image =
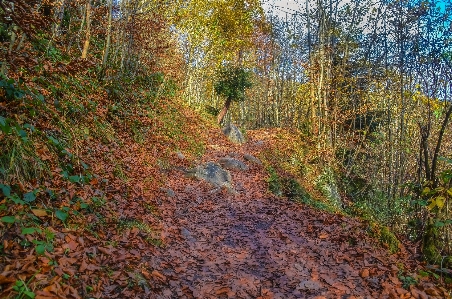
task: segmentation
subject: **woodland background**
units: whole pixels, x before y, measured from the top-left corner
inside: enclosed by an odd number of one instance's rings
[[[4,198],[1,204],[2,230],[15,228],[27,246],[34,246],[38,254],[52,249],[45,231],[40,229],[39,217],[51,214],[64,223],[87,205],[96,206],[96,186],[125,183],[129,177],[128,165],[139,159],[146,171],[167,166],[170,152],[181,147],[189,148],[194,158],[205,151],[200,124],[218,115],[228,100],[215,91],[222,72],[229,67],[247,71],[251,84],[242,95],[231,99],[224,122],[235,122],[243,129],[283,128],[288,130],[292,139],[281,138],[281,158],[269,171],[269,177],[291,177],[308,182],[324,195],[329,204],[347,213],[360,216],[420,245],[426,261],[446,268],[452,266],[451,214],[452,184],[452,132],[450,123],[452,83],[452,5],[445,1],[395,0],[349,1],[333,0],[299,1],[300,10],[281,12],[275,3],[268,3],[266,12],[260,0],[62,0],[4,1],[0,2],[1,81],[0,118],[0,181]],[[126,146],[151,142],[155,157],[135,157],[127,163],[116,161],[111,148],[122,148],[121,159],[127,158]],[[121,194],[126,198],[138,193],[150,194],[160,186],[157,178],[141,191],[128,189]],[[74,191],[89,194],[78,203],[78,209],[72,206]],[[89,161],[109,160],[113,166],[106,170]],[[101,141],[100,145],[92,146],[93,139]],[[283,149],[291,146],[290,156]],[[2,250],[12,246],[5,242]]]

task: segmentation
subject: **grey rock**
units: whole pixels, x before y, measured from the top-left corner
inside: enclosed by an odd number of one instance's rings
[[[177,152],[176,153],[177,158],[181,160],[185,159],[185,156],[179,151]]]
[[[245,160],[253,163],[258,165],[262,165],[262,162],[258,158],[253,156],[249,154],[245,154],[244,157]]]
[[[229,158],[225,157],[227,158],[220,158],[219,161],[220,165],[225,168],[231,170],[240,170],[245,171],[249,169],[249,167],[241,161],[233,158]]]
[[[162,191],[166,192],[166,195],[169,197],[175,197],[176,194],[175,193],[172,189],[166,188],[161,188]]]
[[[307,280],[302,282],[298,285],[297,290],[314,291],[316,291],[322,288],[322,284],[320,282],[312,280]]]
[[[242,133],[237,126],[236,126],[232,124],[227,124],[222,130],[222,131],[228,138],[231,142],[239,144],[246,142],[246,141]]]
[[[186,172],[188,176],[196,177],[196,178],[204,180],[210,183],[216,187],[220,187],[225,186],[230,191],[234,190],[232,186],[232,178],[229,172],[223,169],[220,165],[213,162],[209,162],[199,166]]]
[[[184,227],[181,227],[181,233],[183,237],[187,240],[192,240],[194,239],[191,234],[191,232]]]

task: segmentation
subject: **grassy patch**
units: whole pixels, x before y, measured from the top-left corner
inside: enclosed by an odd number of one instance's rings
[[[2,137],[1,135],[0,140],[2,143],[2,152],[0,155],[0,180],[7,183],[14,181],[22,182],[31,181],[37,179],[39,179],[49,172],[46,164],[40,159],[36,153],[36,149],[32,143],[28,141],[24,141],[21,137],[12,135]]]

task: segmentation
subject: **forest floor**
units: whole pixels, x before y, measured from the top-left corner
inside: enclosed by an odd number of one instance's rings
[[[34,298],[38,299],[81,298],[350,298],[448,298],[447,291],[429,276],[419,276],[419,255],[415,255],[414,249],[401,245],[398,254],[392,254],[367,232],[369,224],[358,219],[323,211],[273,195],[269,190],[268,171],[263,165],[248,163],[249,169],[245,171],[231,170],[234,192],[185,175],[181,170],[229,156],[243,161],[245,153],[257,157],[274,145],[282,152],[281,132],[269,130],[247,131],[248,141],[242,145],[231,144],[216,126],[205,128],[205,152],[197,158],[189,159],[174,151],[168,161],[158,156],[165,149],[156,147],[157,142],[134,143],[125,137],[126,150],[114,141],[107,146],[87,140],[85,159],[97,174],[105,168],[105,175],[115,175],[106,187],[97,176],[87,184],[73,183],[55,176],[53,186],[60,200],[37,205],[30,210],[27,205],[14,205],[18,215],[35,215],[33,223],[41,223],[42,229],[28,227],[25,218],[12,224],[2,224],[3,235],[2,240],[3,251],[0,261],[0,298]],[[71,214],[67,221],[61,221],[61,211],[54,218],[50,206],[61,202]],[[44,247],[46,251],[40,254],[33,244]],[[118,170],[112,164],[117,159],[123,167]],[[86,204],[79,198],[92,198]],[[149,189],[146,184],[155,185],[155,189]],[[154,171],[151,165],[161,165]]]
[[[447,298],[446,291],[423,279],[416,287],[399,278],[400,274],[414,269],[418,263],[402,245],[399,254],[391,254],[366,233],[366,223],[338,214],[332,214],[276,197],[268,191],[267,173],[261,165],[250,163],[247,171],[231,171],[233,181],[238,192],[234,194],[225,188],[217,190],[207,182],[185,177],[175,170],[168,174],[167,188],[174,190],[174,195],[161,198],[160,206],[164,247],[160,248],[146,264],[161,283],[157,294],[148,292],[150,298],[395,298]],[[245,154],[258,155],[267,142],[250,132],[248,142],[241,147],[217,139],[215,144],[211,144],[200,162],[216,161],[228,155],[242,160]]]

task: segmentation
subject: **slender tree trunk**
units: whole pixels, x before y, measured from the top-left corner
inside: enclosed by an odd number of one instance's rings
[[[224,106],[220,112],[217,117],[217,120],[218,124],[221,124],[230,107],[232,100],[228,98],[225,102]]]
[[[90,43],[91,33],[91,7],[90,0],[87,0],[86,5],[86,29],[84,46],[82,51],[82,55],[81,57],[82,59],[86,59]]]
[[[102,69],[100,74],[100,78],[102,78],[105,76],[105,72],[108,60],[109,53],[111,44],[111,40],[112,22],[112,8],[113,0],[108,0],[108,10],[109,12],[107,30],[107,34],[105,48],[103,55],[102,64]]]
[[[440,151],[443,137],[446,128],[449,122],[450,117],[452,113],[452,104],[451,104],[448,109],[447,111],[440,130],[437,143],[432,161],[432,165],[431,169],[430,180],[433,181],[434,186],[436,187],[436,173],[438,156]]]

